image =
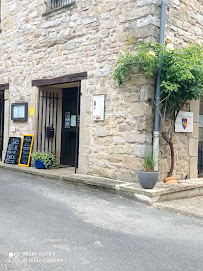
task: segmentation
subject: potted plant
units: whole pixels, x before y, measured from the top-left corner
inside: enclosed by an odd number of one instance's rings
[[[57,161],[55,156],[51,153],[47,152],[33,152],[31,155],[32,160],[30,165],[38,169],[43,169],[58,168],[59,166],[58,161]]]
[[[143,170],[138,171],[138,179],[141,186],[146,189],[152,189],[158,181],[159,173],[158,171],[154,171],[155,161],[154,163],[153,156],[153,152],[151,152],[147,154],[147,155],[144,159],[142,163],[143,165]]]

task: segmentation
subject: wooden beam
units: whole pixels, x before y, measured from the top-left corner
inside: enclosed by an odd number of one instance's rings
[[[0,91],[2,91],[6,89],[9,89],[9,84],[0,84]]]
[[[32,86],[36,86],[38,87],[54,85],[66,83],[75,82],[80,81],[87,78],[87,72],[81,72],[83,73],[79,73],[68,75],[63,76],[49,79],[46,79],[32,80]]]

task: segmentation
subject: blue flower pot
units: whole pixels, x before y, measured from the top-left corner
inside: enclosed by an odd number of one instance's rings
[[[46,169],[45,165],[44,164],[41,160],[36,160],[34,164],[35,168],[40,169]]]

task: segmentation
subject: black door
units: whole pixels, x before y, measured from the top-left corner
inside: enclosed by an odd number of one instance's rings
[[[78,162],[78,152],[79,140],[77,143],[77,152],[76,151],[76,142],[77,118],[77,102],[78,88],[70,88],[68,89],[63,89],[62,108],[62,128],[61,149],[61,164],[66,165],[75,166],[75,160],[77,159]],[[78,115],[81,114],[79,110]],[[78,130],[78,134],[79,136],[79,132]],[[76,152],[77,156],[76,158]]]
[[[2,159],[3,143],[4,126],[4,92],[1,91],[0,94],[0,159]]]

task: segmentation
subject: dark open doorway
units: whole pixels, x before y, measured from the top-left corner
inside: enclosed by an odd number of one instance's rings
[[[201,96],[200,100],[200,104],[199,121],[199,131],[198,154],[198,173],[199,177],[203,177],[203,96]]]
[[[79,124],[80,107],[79,94],[77,86],[76,88],[66,88],[61,91],[63,91],[62,102],[62,122],[61,149],[61,159],[60,163],[63,165],[75,166],[78,167],[78,157],[79,139],[78,134],[79,136],[79,129],[78,122]]]
[[[4,128],[4,91],[0,91],[0,158],[2,161],[3,142]]]

